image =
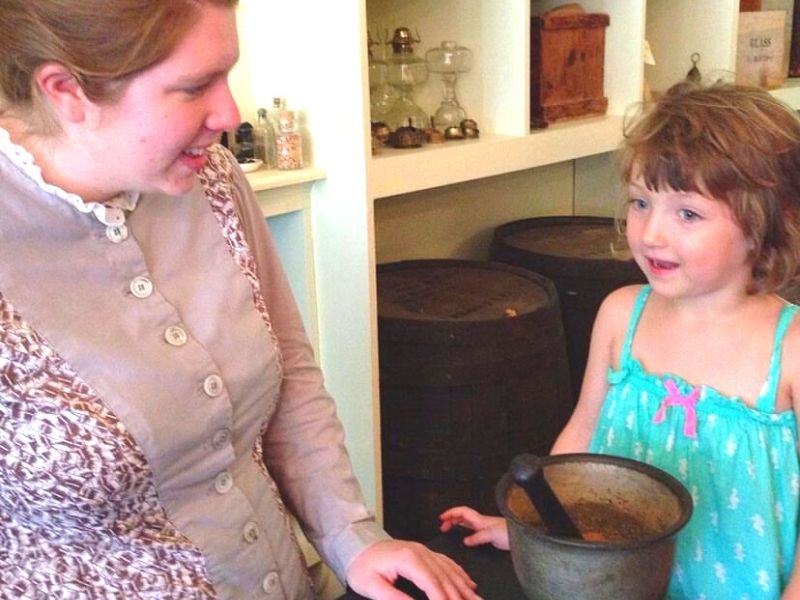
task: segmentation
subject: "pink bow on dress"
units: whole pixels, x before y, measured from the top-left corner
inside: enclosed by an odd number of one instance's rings
[[[686,437],[697,438],[697,419],[696,404],[699,398],[700,388],[693,388],[690,394],[686,395],[682,394],[673,380],[665,380],[664,385],[668,392],[662,402],[653,419],[653,423],[658,424],[662,423],[666,416],[666,411],[669,406],[679,406],[684,408],[684,424],[683,433]]]

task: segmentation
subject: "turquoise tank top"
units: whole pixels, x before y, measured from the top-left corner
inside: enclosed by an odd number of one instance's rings
[[[798,532],[798,494],[800,487],[797,426],[793,411],[773,412],[778,388],[783,337],[799,307],[789,304],[782,309],[776,330],[769,371],[755,408],[750,408],[737,397],[726,397],[708,386],[694,387],[677,376],[648,374],[630,352],[637,325],[651,289],[646,285],[637,298],[623,346],[619,370],[608,369],[609,389],[588,451],[637,459],[663,469],[685,484],[694,501],[694,512],[687,526],[678,534],[675,559],[668,595],[670,599],[745,600],[778,599],[792,572]]]

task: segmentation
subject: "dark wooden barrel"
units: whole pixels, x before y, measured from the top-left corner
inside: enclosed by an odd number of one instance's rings
[[[592,326],[602,300],[613,290],[628,284],[646,282],[645,276],[626,252],[624,236],[619,232],[613,219],[601,217],[575,216],[561,216],[525,219],[505,224],[495,229],[491,250],[491,259],[526,268],[552,279],[558,292],[568,351],[571,385],[575,399],[579,394],[587,359]]]
[[[546,454],[571,413],[566,347],[555,288],[549,280],[530,271],[498,263],[455,260],[419,260],[379,265],[377,274],[382,458],[385,527],[393,536],[425,541],[438,534],[439,512],[453,505],[466,504],[488,513],[497,514],[492,490],[515,454],[526,452]]]

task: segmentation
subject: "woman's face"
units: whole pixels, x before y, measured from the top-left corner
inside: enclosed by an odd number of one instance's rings
[[[219,139],[222,131],[237,128],[240,117],[227,82],[227,77],[238,58],[238,42],[234,9],[214,6],[204,2],[199,9],[200,18],[166,59],[133,77],[119,100],[113,104],[97,106],[97,122],[87,137],[87,159],[91,158],[97,166],[91,178],[100,189],[92,191],[100,198],[84,198],[102,200],[125,190],[145,192],[159,191],[172,195],[181,195],[190,191],[196,180],[196,173],[206,164],[205,148]]]

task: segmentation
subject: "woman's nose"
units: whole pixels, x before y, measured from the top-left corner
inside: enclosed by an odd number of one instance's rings
[[[206,121],[206,127],[213,131],[223,131],[236,129],[240,123],[240,113],[229,87],[226,83],[222,88],[219,93],[215,95],[214,101]]]

